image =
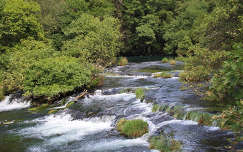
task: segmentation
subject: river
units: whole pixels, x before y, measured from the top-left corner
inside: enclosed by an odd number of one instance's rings
[[[189,89],[181,89],[182,84],[179,80],[178,75],[184,64],[178,61],[176,65],[171,65],[157,61],[150,62],[130,63],[125,66],[120,66],[112,68],[106,70],[105,75],[104,85],[92,94],[88,95],[70,107],[53,114],[28,112],[28,108],[31,102],[24,101],[20,98],[15,98],[10,102],[11,96],[6,97],[4,101],[0,102],[0,122],[5,124],[0,125],[0,152],[152,152],[156,152],[156,150],[150,150],[148,140],[151,136],[160,134],[162,132],[169,134],[173,133],[174,138],[182,143],[182,151],[187,152],[222,152],[226,151],[227,139],[233,138],[233,133],[229,131],[225,131],[213,126],[205,126],[191,120],[177,119],[165,112],[152,112],[152,103],[147,101],[152,101],[160,105],[167,105],[172,106],[179,105],[186,111],[192,111],[213,112],[208,110],[210,107]],[[149,133],[139,138],[133,139],[129,139],[122,136],[115,130],[116,123],[120,118],[133,119],[142,119],[149,124]],[[120,90],[128,89],[133,90],[140,88],[146,88],[146,101],[141,102],[132,91],[125,92]],[[160,78],[153,78],[152,73],[163,70],[172,73],[173,77],[168,79]],[[75,94],[66,100],[71,101],[75,96]]]

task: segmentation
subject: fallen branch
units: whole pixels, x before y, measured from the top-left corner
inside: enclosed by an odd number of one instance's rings
[[[86,90],[84,90],[79,96],[75,97],[74,101],[76,101],[81,98],[87,94],[88,94],[88,91]]]

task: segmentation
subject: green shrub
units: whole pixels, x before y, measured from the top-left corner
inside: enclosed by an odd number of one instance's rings
[[[102,75],[97,75],[89,82],[91,83],[87,84],[87,88],[90,89],[94,89],[96,87],[100,87],[104,85],[104,76]],[[96,73],[99,71],[94,72]]]
[[[222,68],[216,73],[214,75],[210,81],[211,85],[210,84],[208,95],[210,100],[223,101],[227,101],[232,102],[232,100],[234,101],[238,101],[243,98],[243,52],[243,44],[235,44],[234,49],[231,54],[231,58],[224,62]]]
[[[142,102],[145,98],[145,89],[141,88],[137,88],[139,89],[136,89],[135,94],[136,94],[136,98],[141,100]]]
[[[82,63],[79,62],[79,59],[71,57],[66,57],[61,57],[49,58],[38,61],[28,68],[25,72],[24,87],[25,95],[30,96],[45,96],[52,97],[62,93],[68,92],[80,87],[84,87],[90,83],[92,79],[92,76],[94,69],[91,65]]]
[[[153,137],[149,140],[150,144],[150,148],[152,149],[156,149],[160,151],[161,152],[177,152],[181,151],[181,143],[175,140],[171,137],[165,135],[161,135],[159,136],[155,136]]]
[[[37,41],[32,39],[28,39],[26,40],[22,40],[21,43],[10,49],[9,59],[8,68],[5,72],[3,76],[3,84],[6,89],[6,92],[13,92],[17,90],[22,90],[23,88],[23,83],[25,75],[25,71],[32,65],[42,59],[54,56],[56,54],[58,54],[58,52],[54,50],[51,46],[49,42],[43,41]]]
[[[117,130],[122,134],[130,138],[133,138],[140,137],[146,133],[148,132],[148,126],[147,122],[146,122],[142,120],[137,119],[135,120],[130,120],[123,119],[119,120],[119,121],[117,125]]]
[[[120,57],[118,60],[118,65],[120,66],[124,66],[128,64],[128,59],[125,57]]]
[[[169,62],[168,58],[164,57],[166,58],[163,58],[161,62],[164,63],[168,63]]]
[[[161,72],[163,73],[155,74],[154,77],[157,78],[171,78],[172,76],[172,74],[165,72]]]
[[[207,49],[198,47],[194,47],[190,49],[192,49],[192,53],[186,58],[185,59],[185,73],[181,74],[181,78],[190,83],[193,82],[209,81],[212,75],[213,74],[218,71],[218,70],[222,65],[223,62],[228,58],[229,58],[229,52],[223,51],[211,51]]]
[[[224,110],[223,111],[221,114],[215,115],[212,118],[212,120],[216,121],[218,126],[225,129],[230,129],[236,131],[241,131],[243,127],[243,118],[242,120],[243,115],[242,111],[243,107],[243,100],[241,100],[238,106],[231,106]]]
[[[186,57],[180,56],[179,56],[175,58],[176,61],[180,61],[184,62],[185,58]]]

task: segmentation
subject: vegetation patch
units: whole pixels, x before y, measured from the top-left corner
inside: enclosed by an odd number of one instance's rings
[[[170,136],[165,135],[161,135],[159,136],[155,136],[151,138],[150,137],[149,143],[150,141],[150,148],[152,149],[156,149],[160,151],[161,152],[177,152],[181,151],[181,143],[177,141]]]
[[[25,95],[28,96],[45,96],[52,97],[58,95],[58,94],[67,92],[72,91],[77,88],[80,87],[87,85],[91,83],[92,71],[95,71],[93,66],[92,68],[92,66],[88,64],[84,65],[79,62],[79,59],[71,57],[58,57],[54,58],[49,58],[38,61],[25,71],[24,87]]]
[[[58,110],[57,109],[53,109],[53,110],[48,111],[48,114],[54,114],[58,112]]]
[[[152,112],[156,112],[160,110],[161,106],[157,104],[154,104],[152,110]]]
[[[205,112],[192,111],[186,112],[182,106],[173,106],[166,105],[160,106],[155,104],[153,107],[152,111],[154,112],[158,111],[162,111],[166,112],[170,115],[178,119],[183,120],[190,120],[198,122],[199,124],[208,125],[208,126],[213,125],[212,114]]]
[[[160,61],[163,63],[168,63],[169,61],[169,59],[165,57],[166,58],[164,58]]]
[[[176,60],[171,59],[170,61],[169,59],[169,64],[174,65],[176,65]]]
[[[136,93],[136,98],[141,100],[142,102],[145,98],[145,89],[143,88],[138,88],[137,90],[136,88],[135,95]]]
[[[123,118],[122,120],[121,118],[117,124],[117,130],[122,134],[130,138],[133,138],[140,137],[145,134],[148,133],[148,123],[144,121],[139,119],[133,120],[127,120]]]
[[[104,84],[104,75],[97,75],[99,76],[95,76],[90,82],[87,86],[87,89],[93,89],[97,87],[102,87]]]
[[[73,104],[76,104],[74,103],[76,102],[73,101],[69,102],[66,106],[66,108],[70,108]]]
[[[241,109],[243,109],[243,107],[239,108],[240,107],[230,107],[226,109],[220,114],[216,115],[215,114],[212,118],[213,121],[216,121],[217,125],[218,126],[225,129],[229,129],[239,132],[237,131],[241,131],[243,127],[243,114]],[[242,100],[242,105],[240,106],[243,106],[243,102]]]
[[[166,72],[162,72],[162,73],[155,74],[154,77],[155,78],[172,78],[172,74]]]
[[[128,59],[125,57],[119,57],[117,64],[120,66],[124,66],[128,64]]]
[[[0,101],[4,99],[4,93],[3,88],[0,84]]]
[[[45,110],[50,106],[47,104],[42,104],[42,105],[35,107],[27,109],[32,112],[40,112]]]

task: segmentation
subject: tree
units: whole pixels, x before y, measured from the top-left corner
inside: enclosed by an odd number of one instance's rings
[[[22,39],[24,39],[28,37],[32,37],[36,39],[37,40],[43,39],[44,36],[41,24],[38,22],[38,18],[40,14],[40,8],[38,4],[34,2],[30,1],[18,0],[1,0],[0,27],[0,42],[1,46],[12,46],[19,42]]]
[[[146,0],[148,1],[140,0],[124,0],[123,2],[121,14],[122,14],[122,28],[124,33],[125,39],[126,48],[127,55],[156,55],[164,53],[163,48],[164,44],[163,33],[163,25],[165,21],[170,20],[173,14],[173,12],[177,3],[175,0],[168,0],[164,1],[158,0]]]
[[[82,59],[94,63],[105,65],[109,64],[112,58],[118,54],[120,45],[121,45],[120,41],[121,35],[119,30],[120,28],[118,20],[112,17],[105,17],[102,21],[98,18],[88,14],[83,14],[78,19],[73,21],[64,31],[65,36],[70,38],[70,40],[66,41],[63,46],[62,50],[63,54],[81,58]]]
[[[42,41],[38,41],[31,39],[27,39],[29,40],[22,40],[21,43],[12,48],[8,48],[10,49],[8,56],[9,56],[9,61],[7,66],[7,70],[4,71],[4,80],[3,78],[4,87],[10,92],[23,89],[23,80],[25,76],[24,71],[30,67],[33,64],[39,60],[42,59],[54,56],[59,54],[51,47],[51,46],[49,42]]]

